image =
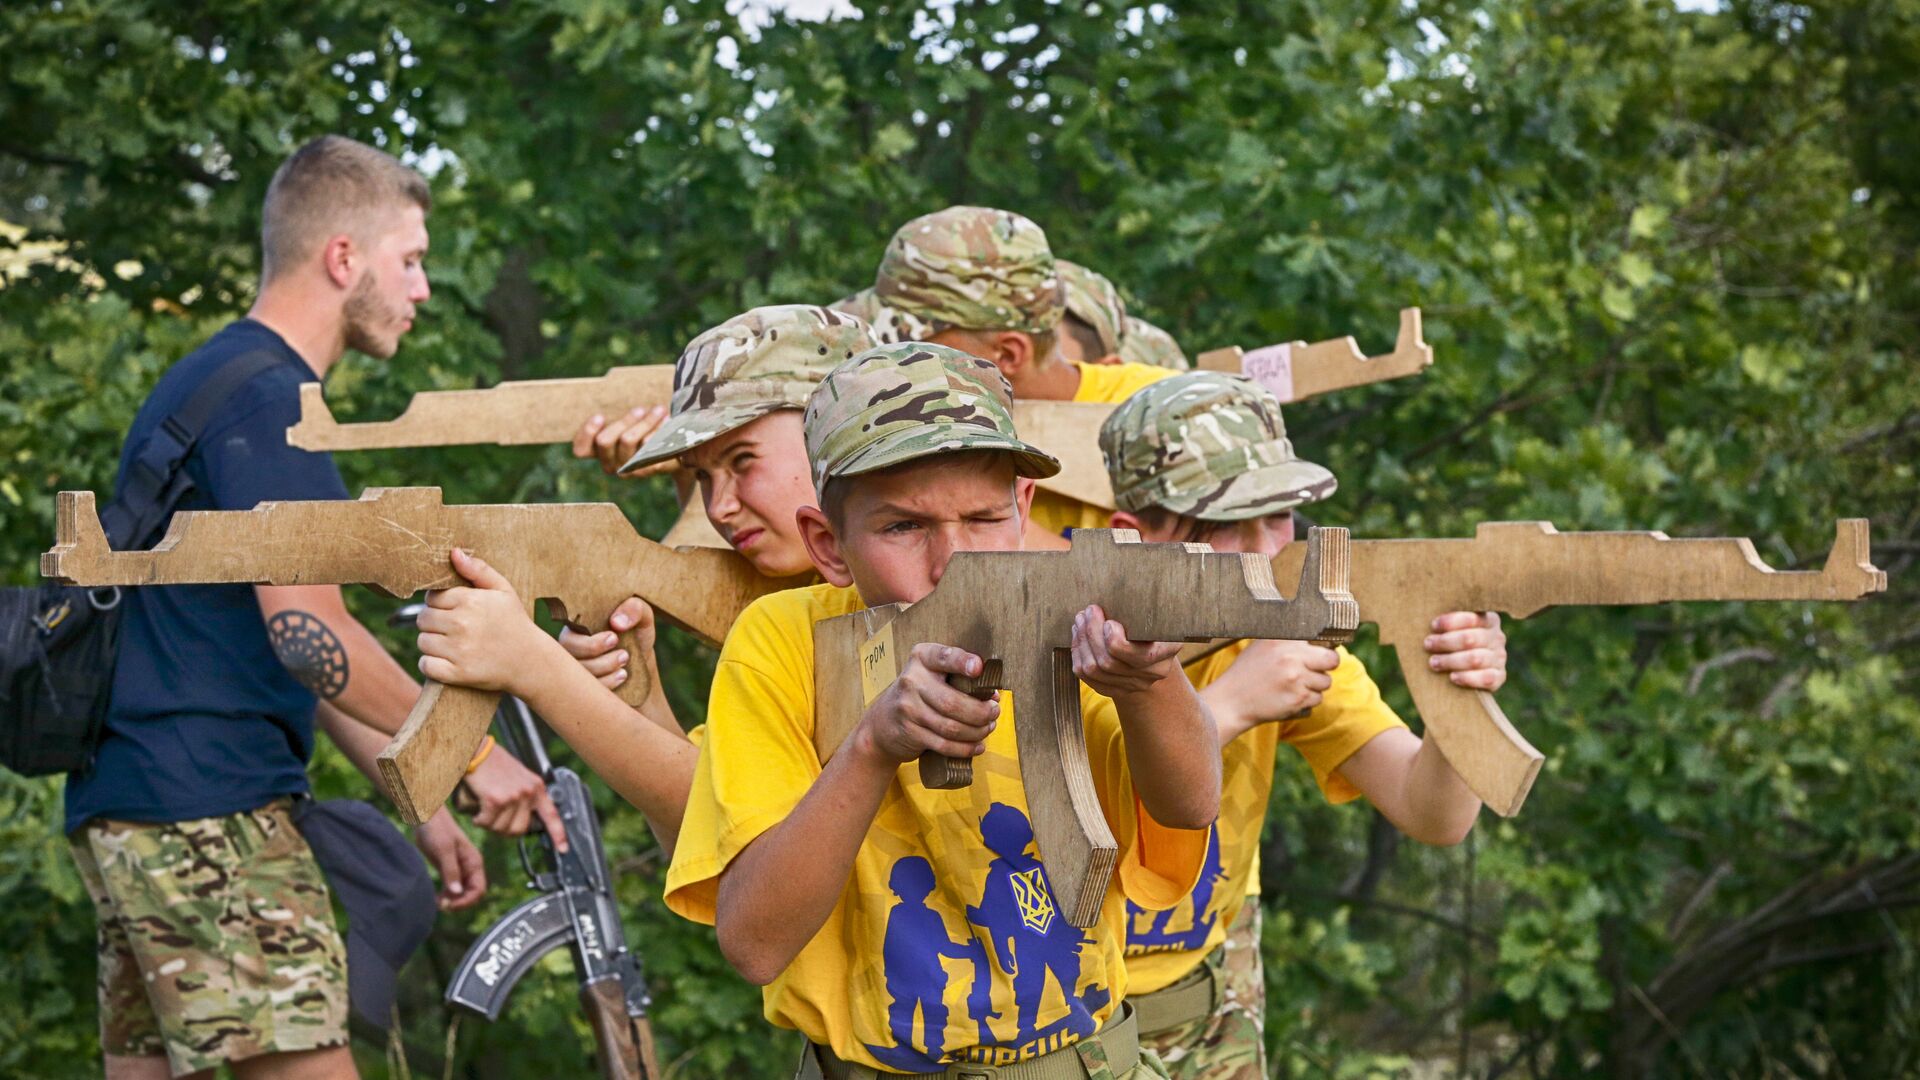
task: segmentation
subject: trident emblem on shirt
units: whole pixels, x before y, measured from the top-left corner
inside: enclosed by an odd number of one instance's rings
[[[1023,922],[1032,931],[1039,934],[1045,934],[1055,914],[1055,907],[1044,876],[1044,867],[1037,866],[1029,870],[1011,872],[1010,879],[1014,897]]]

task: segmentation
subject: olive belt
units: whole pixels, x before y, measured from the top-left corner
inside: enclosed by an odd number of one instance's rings
[[[1139,1034],[1144,1037],[1151,1036],[1183,1026],[1211,1015],[1217,1004],[1216,978],[1211,964],[1203,962],[1187,975],[1166,987],[1150,993],[1129,996],[1126,1001],[1133,1006],[1137,1017]]]

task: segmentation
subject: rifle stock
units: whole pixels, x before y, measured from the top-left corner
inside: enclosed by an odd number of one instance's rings
[[[1747,538],[1670,538],[1659,532],[1560,532],[1546,522],[1490,522],[1479,524],[1473,539],[1356,540],[1352,544],[1351,589],[1360,606],[1360,620],[1378,625],[1380,642],[1393,648],[1425,729],[1464,781],[1494,812],[1510,817],[1519,812],[1541,767],[1543,756],[1511,723],[1491,693],[1455,686],[1445,673],[1431,671],[1423,644],[1433,617],[1449,611],[1495,611],[1521,620],[1549,607],[1648,604],[1681,601],[1773,600],[1852,601],[1886,589],[1886,575],[1870,563],[1868,522],[1844,518],[1836,523],[1836,538],[1821,571],[1777,571],[1764,564]],[[1309,554],[1294,544],[1273,560],[1275,576],[1284,582]],[[1182,655],[1186,660],[1207,650],[1204,646]]]
[[[663,618],[716,645],[745,604],[778,586],[731,553],[707,549],[674,551],[640,537],[612,504],[444,506],[438,488],[368,489],[358,501],[266,502],[250,511],[189,511],[176,514],[164,539],[150,551],[110,551],[90,492],[61,492],[56,509],[56,545],[42,556],[43,576],[84,585],[251,584],[364,584],[394,597],[465,584],[451,568],[450,551],[456,546],[480,556],[510,581],[531,615],[535,602],[544,602],[553,615],[586,632],[605,631],[613,610],[631,594],[647,599]],[[498,694],[428,683],[403,728],[379,758],[380,772],[403,816],[417,825],[437,810],[460,780],[498,704]],[[651,690],[643,652],[630,633],[622,636],[632,658],[628,679],[616,693],[637,709]]]
[[[1030,820],[1050,884],[1068,922],[1085,928],[1097,918],[1117,858],[1117,846],[1100,807],[1083,729],[1079,688],[1070,657],[1073,616],[1096,602],[1136,640],[1193,641],[1225,636],[1346,641],[1357,624],[1359,611],[1348,591],[1346,530],[1313,529],[1304,547],[1294,601],[1284,599],[1274,585],[1272,567],[1258,556],[1214,552],[1204,545],[1142,544],[1131,530],[1076,530],[1068,551],[964,552],[953,555],[936,590],[917,603],[868,609],[815,624],[815,749],[824,763],[840,748],[873,698],[894,680],[914,645],[927,642],[956,646],[998,664],[967,689],[999,685],[1013,694],[1015,731]],[[922,778],[962,783],[959,770],[922,760]]]
[[[662,1077],[650,1023],[646,1018],[629,1016],[623,989],[617,977],[606,976],[580,987],[579,1001],[588,1018],[598,1050],[596,1056],[602,1080],[658,1080]]]

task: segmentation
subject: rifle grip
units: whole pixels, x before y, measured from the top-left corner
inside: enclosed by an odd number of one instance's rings
[[[603,1080],[658,1080],[662,1077],[650,1025],[646,1017],[633,1017],[628,1014],[621,982],[616,978],[606,976],[580,988],[579,1001],[588,1018],[595,1037],[600,1074]]]
[[[918,761],[922,785],[933,790],[952,790],[970,786],[973,778],[971,759],[945,757],[929,751],[922,754]],[[1004,684],[1002,660],[986,658],[983,662],[982,673],[976,677],[953,675],[947,677],[948,684],[979,700],[988,700],[999,693]]]
[[[422,824],[444,804],[461,779],[493,720],[500,694],[428,681],[402,728],[376,759],[383,780],[403,819],[413,825]]]
[[[1516,815],[1530,791],[1543,762],[1543,755],[1510,723],[1491,693],[1454,686],[1447,673],[1430,670],[1420,634],[1413,633],[1394,644],[1403,675],[1429,739],[1433,739],[1450,766],[1486,805],[1504,818]]]
[[[641,645],[637,629],[617,634],[618,642],[616,648],[627,651],[629,658],[626,670],[628,677],[615,691],[622,700],[636,709],[640,709],[652,693],[653,682],[648,669],[650,653]]]

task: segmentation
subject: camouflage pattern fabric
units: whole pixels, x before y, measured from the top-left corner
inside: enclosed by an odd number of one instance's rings
[[[815,390],[806,407],[803,423],[816,491],[823,491],[828,479],[874,471],[929,456],[963,450],[1002,450],[1013,454],[1017,475],[1038,478],[1058,473],[1058,460],[1019,439],[1013,422],[1011,388],[994,365],[954,349],[923,343],[906,343],[869,349],[831,371]]]
[[[1127,323],[1125,304],[1117,288],[1110,279],[1079,264],[1058,258],[1056,265],[1063,286],[1066,311],[1093,330],[1100,343],[1103,356],[1119,354]]]
[[[1192,365],[1173,336],[1166,331],[1136,316],[1128,315],[1117,353],[1123,362],[1140,363],[1181,371],[1188,370]]]
[[[160,824],[94,821],[73,833],[69,843],[99,919],[99,995],[102,1047],[108,1054],[134,1056],[167,1055],[173,1073],[181,1074],[267,1053],[306,1050],[347,1043],[346,951],[333,919],[328,888],[308,846],[291,821],[289,800],[282,799],[252,811],[221,817]]]
[[[1242,906],[1222,945],[1207,956],[1203,966],[1214,985],[1215,1007],[1211,1015],[1163,1031],[1141,1034],[1143,1050],[1151,1048],[1163,1063],[1171,1080],[1263,1080],[1267,1076],[1264,1049],[1265,984],[1260,948],[1262,917],[1258,902],[1252,898]]]
[[[1326,468],[1297,458],[1286,436],[1279,403],[1271,393],[1246,378],[1217,372],[1197,371],[1166,378],[1135,393],[1103,423],[1099,440],[1118,508],[1133,512],[1151,506],[1208,521],[1244,521],[1324,498],[1335,491],[1336,479]]]
[[[831,368],[877,344],[866,321],[840,311],[805,304],[756,307],[698,335],[677,358],[669,417],[621,468],[623,472],[671,458],[769,413],[788,408],[801,409],[814,388]]]
[[[876,344],[893,344],[911,341],[925,341],[936,332],[931,326],[908,314],[881,301],[873,288],[869,287],[831,304],[831,309],[856,316],[869,324]]]
[[[924,323],[930,334],[950,329],[1044,333],[1055,330],[1064,309],[1063,288],[1045,234],[1036,223],[1016,213],[980,207],[956,206],[907,222],[891,238],[876,276],[875,295],[879,301]]]

